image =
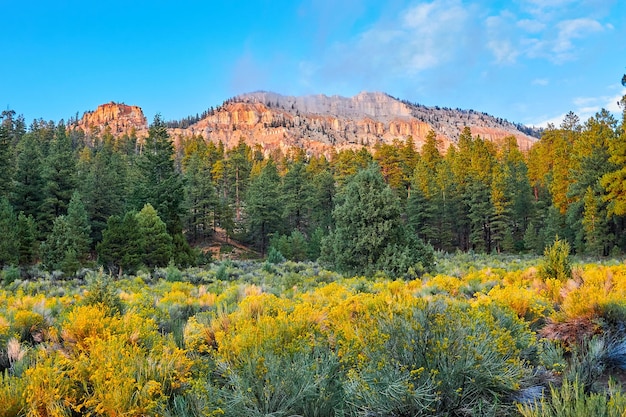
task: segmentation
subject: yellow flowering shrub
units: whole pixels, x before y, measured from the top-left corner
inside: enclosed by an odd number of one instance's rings
[[[24,397],[26,385],[26,379],[10,375],[6,372],[0,374],[0,417],[12,417],[20,415],[25,405]]]
[[[500,305],[509,307],[521,318],[525,319],[528,323],[533,323],[548,316],[553,310],[550,302],[531,289],[511,286],[507,286],[503,287],[498,285],[490,290],[487,295],[492,300]]]
[[[561,293],[563,300],[561,304],[561,310],[566,318],[577,318],[581,317],[594,318],[601,314],[603,305],[621,301],[626,298],[626,282],[624,270],[624,266],[611,267],[594,265],[586,265],[581,272],[581,282],[576,282],[572,280],[568,281],[564,286]]]
[[[438,275],[428,280],[423,287],[435,290],[442,291],[454,296],[458,295],[459,291],[459,288],[463,285],[463,281],[461,279],[454,277],[442,275]]]

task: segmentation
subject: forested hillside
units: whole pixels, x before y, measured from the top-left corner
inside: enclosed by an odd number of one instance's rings
[[[86,140],[85,131],[59,123],[35,121],[29,126],[12,111],[3,111],[0,134],[0,223],[4,232],[0,237],[0,266],[34,266],[71,275],[84,266],[100,264],[117,274],[172,264],[186,267],[211,258],[197,248],[219,233],[248,246],[263,258],[268,252],[294,260],[319,260],[343,272],[373,274],[377,269],[395,274],[428,270],[434,250],[497,253],[539,253],[558,236],[570,243],[574,253],[601,256],[625,252],[626,201],[623,183],[626,140],[623,123],[604,110],[584,122],[570,112],[559,126],[546,129],[538,142],[527,152],[521,152],[513,136],[497,144],[472,134],[468,127],[445,153],[432,130],[418,153],[412,139],[377,145],[371,153],[367,148],[334,151],[328,159],[322,155],[308,156],[305,149],[293,148],[286,153],[277,150],[268,154],[243,142],[230,149],[197,136],[183,138],[175,149],[164,121],[158,116],[152,121],[147,138],[139,140],[131,134],[117,137],[107,130]]]

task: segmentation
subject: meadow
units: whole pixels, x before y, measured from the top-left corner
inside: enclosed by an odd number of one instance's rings
[[[392,279],[381,273],[370,277],[345,277],[313,263],[242,261],[214,262],[203,268],[180,269],[172,266],[130,276],[111,276],[102,270],[84,270],[68,280],[41,271],[35,277],[23,278],[17,269],[4,268],[0,294],[0,417],[11,416],[337,416],[621,416],[626,410],[626,394],[621,384],[626,381],[626,264],[618,260],[573,260],[565,275],[550,269],[549,256],[495,256],[462,253],[437,256],[434,270],[430,274]]]

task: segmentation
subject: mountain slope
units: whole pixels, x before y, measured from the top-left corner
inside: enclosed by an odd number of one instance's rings
[[[198,135],[215,142],[222,141],[227,148],[233,147],[242,139],[251,146],[259,144],[266,153],[278,149],[285,151],[293,147],[302,147],[312,154],[328,153],[333,149],[354,148],[364,146],[372,147],[379,143],[392,143],[394,139],[404,140],[411,135],[418,148],[422,145],[429,131],[434,129],[444,148],[457,141],[464,126],[469,126],[473,134],[495,142],[512,135],[516,137],[522,150],[528,150],[537,139],[529,134],[532,130],[480,112],[422,106],[399,100],[383,93],[372,93],[364,92],[349,98],[337,96],[318,95],[294,97],[268,92],[255,92],[231,98],[218,108],[205,113],[205,117],[191,124],[170,129],[170,133],[177,144],[182,138]],[[140,138],[147,130],[146,118],[137,117],[137,107],[111,103],[100,107],[94,112],[86,113],[78,125],[83,128],[110,126],[114,134],[128,133],[128,128],[134,128]],[[122,106],[117,112],[110,106]]]

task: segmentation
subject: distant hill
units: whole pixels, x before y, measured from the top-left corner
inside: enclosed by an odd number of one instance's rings
[[[429,131],[434,130],[445,148],[452,143],[456,143],[463,128],[469,126],[473,134],[497,143],[507,136],[515,136],[522,151],[529,149],[539,136],[539,131],[476,111],[424,106],[397,99],[384,93],[374,92],[364,92],[352,97],[316,95],[295,97],[268,92],[256,92],[237,96],[227,100],[219,108],[206,111],[200,116],[169,123],[171,134],[176,143],[185,136],[200,135],[210,141],[222,141],[227,148],[234,146],[242,139],[251,146],[258,144],[266,151],[278,149],[285,151],[293,147],[302,147],[312,154],[327,153],[332,149],[354,148],[364,146],[372,147],[379,143],[391,143],[395,139],[403,140],[412,135],[417,147],[421,147]],[[147,134],[147,122],[139,107],[110,103],[98,107],[95,111],[86,113],[77,125],[87,132],[95,129],[102,130],[108,126],[115,136],[134,130],[140,138]]]

